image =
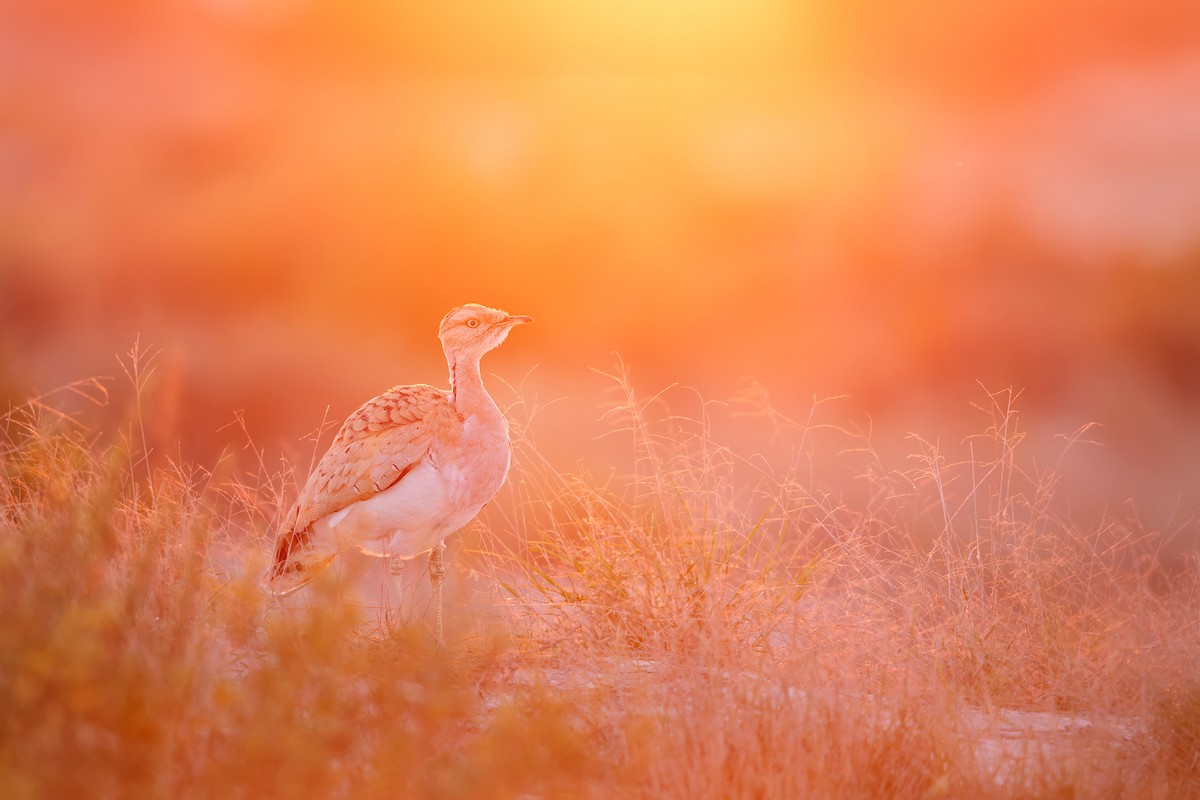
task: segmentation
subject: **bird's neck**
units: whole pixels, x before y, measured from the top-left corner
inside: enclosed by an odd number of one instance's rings
[[[498,408],[483,386],[479,358],[447,354],[447,361],[449,370],[451,402],[463,417],[479,414],[498,414]]]

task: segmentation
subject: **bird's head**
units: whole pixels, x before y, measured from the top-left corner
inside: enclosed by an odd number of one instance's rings
[[[439,337],[448,356],[457,358],[470,357],[478,358],[502,343],[513,326],[534,321],[528,316],[507,314],[506,312],[471,303],[454,308],[442,319],[439,329]]]

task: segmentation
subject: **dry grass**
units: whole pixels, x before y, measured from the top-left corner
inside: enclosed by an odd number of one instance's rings
[[[124,431],[94,432],[53,396],[8,412],[0,449],[0,605],[0,797],[134,797],[1178,797],[1200,795],[1200,599],[1194,562],[1172,564],[1161,555],[1163,537],[1115,519],[1078,528],[1054,500],[1054,472],[1024,463],[1012,393],[986,395],[986,433],[952,450],[914,438],[914,458],[900,467],[880,463],[862,436],[778,417],[780,435],[795,439],[794,458],[783,464],[735,453],[715,442],[705,410],[691,419],[672,414],[664,398],[637,399],[619,379],[624,395],[607,413],[608,430],[630,441],[631,464],[603,476],[562,471],[539,457],[528,418],[513,426],[518,448],[508,494],[487,511],[483,546],[462,552],[453,570],[483,573],[496,595],[485,625],[458,618],[458,645],[440,654],[420,626],[365,637],[355,609],[317,596],[305,609],[272,607],[256,588],[271,519],[288,488],[288,472],[229,457],[207,471],[145,453],[135,408]],[[839,456],[861,473],[854,497],[820,484],[810,468],[818,442],[840,441]],[[88,381],[74,390],[100,403],[103,385]]]

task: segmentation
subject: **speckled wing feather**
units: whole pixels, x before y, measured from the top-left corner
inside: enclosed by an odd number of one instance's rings
[[[426,385],[397,386],[362,405],[344,423],[331,446],[314,470],[296,502],[280,526],[276,544],[276,556],[268,580],[268,588],[278,593],[287,593],[308,582],[336,553],[313,554],[310,527],[315,521],[386,489],[398,482],[426,455],[437,438],[451,436],[463,424],[445,391]]]

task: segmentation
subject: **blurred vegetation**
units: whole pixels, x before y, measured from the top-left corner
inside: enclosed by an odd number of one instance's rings
[[[1095,513],[1135,495],[1148,525],[1171,529],[1197,514],[1200,336],[1196,313],[1200,163],[1195,105],[1197,10],[1188,2],[978,6],[934,13],[915,0],[885,10],[773,2],[665,4],[520,2],[503,10],[365,2],[352,12],[315,3],[129,2],[86,9],[66,2],[9,3],[0,12],[0,94],[0,404],[100,371],[136,339],[162,349],[150,439],[207,463],[223,449],[235,409],[256,439],[298,461],[304,436],[327,411],[336,419],[392,383],[442,380],[433,327],[448,307],[475,300],[536,317],[540,325],[490,358],[488,368],[547,397],[588,398],[545,415],[553,456],[605,463],[604,449],[574,435],[614,351],[626,358],[642,391],[681,381],[712,397],[731,397],[755,379],[786,409],[834,395],[877,429],[901,434],[937,422],[945,437],[966,435],[974,422],[964,413],[977,385],[1025,387],[1024,403],[1056,431],[1098,421],[1103,443],[1072,495]]]

